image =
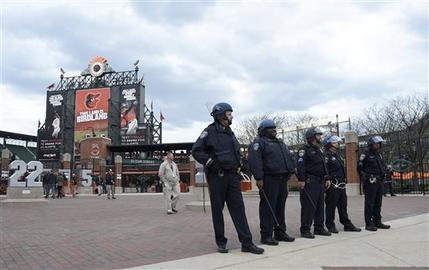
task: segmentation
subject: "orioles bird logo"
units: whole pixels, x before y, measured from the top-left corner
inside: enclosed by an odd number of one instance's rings
[[[90,93],[86,96],[85,105],[88,109],[93,109],[98,105],[96,104],[100,101],[99,96],[100,98],[100,93],[92,94],[94,93]]]

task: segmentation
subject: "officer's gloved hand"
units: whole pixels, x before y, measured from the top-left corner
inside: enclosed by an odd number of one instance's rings
[[[325,183],[325,188],[328,189],[329,189],[331,185],[331,181],[330,180],[326,180]]]
[[[262,189],[263,187],[263,180],[256,180],[256,184],[259,189]]]
[[[304,189],[306,183],[304,182],[306,181],[298,181],[298,186],[300,189]]]
[[[331,185],[331,177],[329,175],[325,175],[324,178],[325,183],[324,185],[326,189],[330,189],[329,188]]]

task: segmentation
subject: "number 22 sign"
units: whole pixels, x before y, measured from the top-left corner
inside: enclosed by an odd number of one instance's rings
[[[27,164],[21,160],[13,160],[9,165],[9,170],[15,170],[13,174],[8,178],[10,179],[9,184],[10,187],[42,187],[42,181],[35,181],[40,175],[43,171],[43,164],[39,161],[31,161]],[[27,172],[30,173],[26,177],[27,181],[17,181]]]

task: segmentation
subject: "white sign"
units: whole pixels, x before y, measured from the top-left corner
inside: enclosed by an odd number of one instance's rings
[[[9,178],[9,187],[42,187],[42,182],[37,179],[43,171],[43,164],[39,161],[31,161],[27,164],[22,160],[15,160],[9,164],[9,169],[15,171]],[[22,181],[24,177],[25,177],[26,181]],[[29,174],[24,176],[27,172]]]
[[[91,175],[92,171],[90,170],[84,169],[80,171],[80,176],[81,182],[84,187],[91,187],[92,185],[92,177]]]

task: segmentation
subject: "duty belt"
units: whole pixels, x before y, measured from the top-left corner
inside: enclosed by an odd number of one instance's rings
[[[284,179],[288,179],[291,174],[287,173],[283,174],[265,174],[266,177],[270,177],[271,178],[283,180]]]
[[[225,174],[226,173],[233,173],[240,174],[241,170],[241,169],[239,166],[238,168],[224,169],[219,169],[217,172],[217,173],[219,177],[223,177]]]
[[[368,179],[368,180],[371,184],[375,183],[379,181],[382,181],[383,179],[383,177],[381,176],[375,176],[371,174],[367,179]]]
[[[310,180],[318,180],[319,183],[322,183],[324,179],[324,176],[320,176],[309,174],[307,174],[306,177],[306,182],[309,183],[310,183]]]

